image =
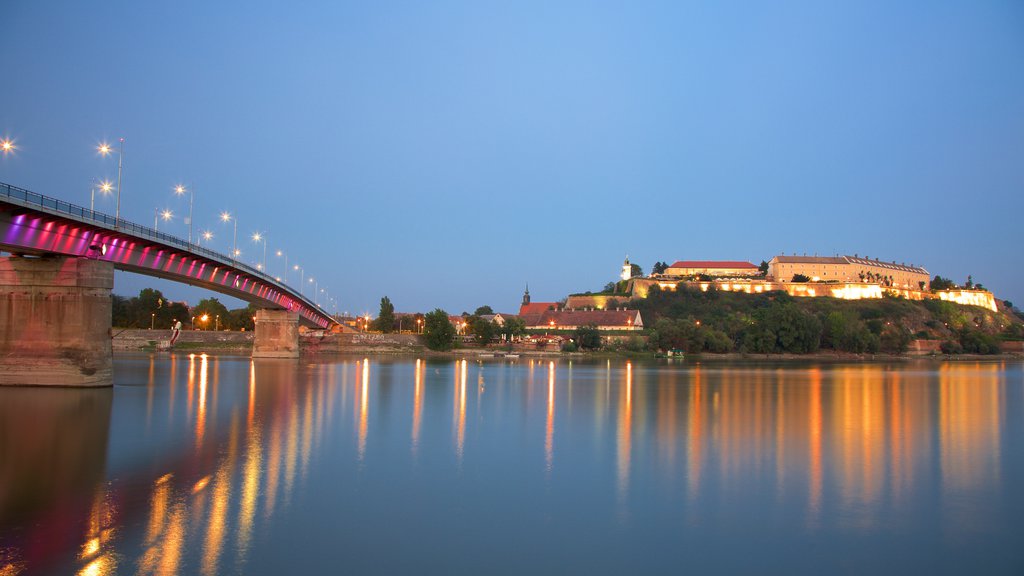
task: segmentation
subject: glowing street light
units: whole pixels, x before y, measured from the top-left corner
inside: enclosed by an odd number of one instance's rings
[[[314,289],[313,296],[315,306],[317,304],[316,299],[317,301],[318,287],[318,281],[317,281],[312,277],[310,278],[309,279],[309,283],[313,283],[314,285]]]
[[[225,211],[221,213],[220,217],[223,222],[233,221],[234,225],[232,256],[232,262],[238,256],[239,252],[237,248],[237,218],[232,216],[230,213]]]
[[[266,272],[266,256],[267,244],[265,235],[264,235],[259,232],[257,232],[252,235],[252,240],[257,243],[262,242],[264,247],[262,264],[257,268],[260,270]]]
[[[9,139],[0,140],[0,151],[5,155],[14,152],[17,148],[13,141]]]
[[[113,186],[110,182],[105,180],[98,183],[94,179],[93,184],[91,191],[90,200],[90,211],[94,211],[95,192],[98,187],[102,194],[109,194],[111,191]]]
[[[117,194],[117,199],[115,213],[115,228],[117,225],[119,220],[120,194],[122,186],[122,175],[125,137],[119,138],[118,165]],[[101,155],[107,156],[113,151],[110,145],[104,142],[97,148]]]
[[[293,266],[295,271],[300,271],[300,283],[299,287],[301,293],[304,287],[304,269],[297,264]]]
[[[289,267],[288,266],[288,257],[287,253],[281,250],[276,250],[276,257],[282,257],[283,255],[284,261],[284,269],[283,282],[287,285],[287,275]],[[279,278],[278,281],[282,281]]]
[[[190,193],[188,222],[189,230],[188,242],[192,244],[193,228],[193,217],[194,195],[194,191],[195,189],[194,184],[187,188],[179,183],[174,190],[176,195],[181,196],[187,191]]]
[[[207,243],[212,240],[214,236],[212,232],[208,230],[204,231],[201,235],[201,239],[207,241]],[[200,243],[201,245],[201,240]]]
[[[160,219],[165,221],[169,221],[173,218],[173,213],[168,209],[161,210],[157,208],[155,209],[154,226],[154,230],[158,231],[158,223]]]

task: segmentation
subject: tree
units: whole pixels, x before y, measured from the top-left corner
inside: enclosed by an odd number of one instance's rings
[[[669,266],[666,263],[658,261],[660,262],[656,262],[652,268],[652,274],[662,274],[666,271]]]
[[[931,288],[934,290],[946,290],[955,288],[956,286],[952,281],[946,278],[936,275],[931,282]]]
[[[767,275],[769,269],[769,265],[767,261],[762,260],[758,268],[762,276],[763,275]]]
[[[447,312],[442,309],[438,308],[424,316],[424,336],[428,348],[433,350],[446,351],[452,349],[455,344],[456,331],[454,326],[450,323]]]
[[[525,321],[518,317],[511,317],[506,319],[504,324],[500,329],[501,334],[508,340],[510,341],[520,336],[525,333]]]
[[[230,326],[230,320],[229,313],[225,306],[215,298],[202,299],[196,306],[192,308],[191,314],[196,317],[196,324],[202,329],[214,330],[218,327],[223,328]],[[203,321],[203,315],[207,317]]]
[[[597,349],[601,347],[601,336],[596,326],[580,326],[575,331],[574,338],[579,347],[583,349]]]
[[[490,315],[494,314],[493,309],[487,305],[479,307],[474,311],[473,315],[476,316],[486,315]]]
[[[377,317],[373,324],[374,328],[383,333],[390,333],[394,331],[395,318],[393,305],[388,297],[384,295],[380,302],[380,309]]]
[[[630,277],[639,277],[643,276],[642,269],[640,266],[634,263],[630,263],[631,268]]]
[[[968,290],[973,289],[974,285],[972,275],[968,275],[968,277],[965,286]]]
[[[490,341],[496,332],[497,328],[493,321],[482,318],[478,314],[468,318],[467,324],[481,346],[486,346]]]
[[[246,308],[233,309],[228,312],[228,321],[226,324],[231,330],[245,330],[250,331],[256,328],[254,318],[258,309],[254,304],[250,303]],[[224,316],[221,320],[222,327],[225,327]]]
[[[811,281],[811,278],[805,275],[801,274],[794,274],[791,281],[794,282],[805,283]]]

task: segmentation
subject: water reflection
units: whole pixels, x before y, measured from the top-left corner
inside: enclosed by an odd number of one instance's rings
[[[597,364],[546,361],[504,362],[355,360],[324,364],[193,356],[120,358],[115,391],[0,389],[0,569],[4,575],[68,568],[78,574],[271,572],[273,567],[253,560],[274,549],[279,525],[301,528],[319,522],[360,522],[360,532],[377,514],[403,522],[387,524],[401,535],[419,525],[404,516],[420,508],[431,522],[474,524],[504,514],[531,516],[531,506],[545,519],[531,529],[544,535],[553,517],[586,517],[596,525],[618,526],[639,538],[660,534],[717,534],[711,519],[740,515],[758,518],[763,528],[807,534],[853,531],[868,534],[934,520],[933,507],[940,501],[946,535],[963,538],[963,530],[991,529],[993,510],[1006,499],[1007,373],[1020,375],[1020,367],[1000,363],[952,364],[897,369],[883,365],[763,367],[694,364],[678,367],[607,360]],[[452,504],[472,495],[482,499],[469,509]],[[475,395],[466,390],[471,368],[477,384]],[[311,552],[329,557],[339,552],[328,547]]]

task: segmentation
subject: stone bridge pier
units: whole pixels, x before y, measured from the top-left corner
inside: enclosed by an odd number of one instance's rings
[[[12,256],[0,259],[0,385],[97,387],[112,385],[111,313],[112,309],[113,265],[109,262],[73,257],[31,257]]]
[[[299,316],[298,312],[283,310],[263,310],[256,311],[255,322],[255,331],[252,354],[252,358],[289,358],[293,359],[299,357],[299,340],[298,336]]]

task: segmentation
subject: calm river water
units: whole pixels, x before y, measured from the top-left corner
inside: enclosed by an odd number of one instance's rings
[[[0,574],[403,574],[753,574],[1024,574],[1024,365],[1020,361],[906,364],[745,364],[543,360],[485,361],[355,358],[332,361],[260,361],[224,356],[116,356],[113,389],[0,389]]]

